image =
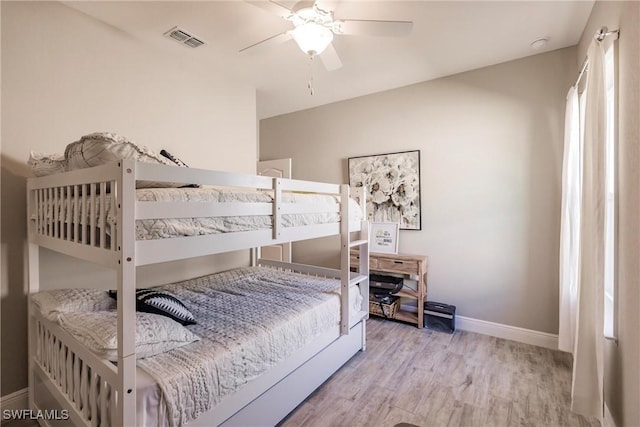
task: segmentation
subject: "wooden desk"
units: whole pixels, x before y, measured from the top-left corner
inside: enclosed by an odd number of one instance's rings
[[[413,280],[417,277],[417,283],[416,290],[404,286],[402,290],[394,295],[404,298],[410,298],[417,300],[417,313],[412,312],[399,309],[395,314],[394,319],[416,324],[418,328],[423,328],[424,322],[424,305],[427,295],[427,257],[422,255],[371,253],[369,254],[370,260],[370,272],[401,274],[404,277],[410,276]],[[351,265],[358,265],[358,255],[356,251],[352,251],[350,255],[351,257]]]

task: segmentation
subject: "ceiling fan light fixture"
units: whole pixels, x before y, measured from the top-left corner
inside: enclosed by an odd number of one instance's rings
[[[302,51],[311,56],[321,54],[333,40],[333,32],[328,28],[322,25],[313,22],[309,22],[298,26],[289,32]]]

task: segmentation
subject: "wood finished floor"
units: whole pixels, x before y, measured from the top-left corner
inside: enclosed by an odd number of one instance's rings
[[[458,331],[452,335],[417,328],[410,325],[371,317],[367,325],[367,350],[356,355],[282,422],[278,427],[404,427],[475,426],[490,427],[513,426],[599,426],[599,421],[573,414],[569,409],[571,382],[571,357],[561,352],[468,332]],[[2,423],[2,427],[37,427],[37,423],[25,422]]]
[[[588,419],[570,412],[571,368],[571,357],[565,353],[470,332],[456,331],[453,335],[422,329],[406,324],[371,317],[367,326],[367,350],[357,354],[282,422],[279,427],[321,426],[361,427],[460,426],[600,426],[596,419]]]

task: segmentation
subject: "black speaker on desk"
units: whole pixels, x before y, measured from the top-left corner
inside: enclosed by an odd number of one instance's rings
[[[424,303],[424,327],[433,330],[441,332],[452,333],[455,331],[455,316],[456,306],[432,301],[428,301]]]

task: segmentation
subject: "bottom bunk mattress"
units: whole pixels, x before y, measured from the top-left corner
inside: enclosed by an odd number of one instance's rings
[[[340,319],[340,280],[318,277],[261,267],[247,267],[154,288],[177,297],[193,315],[197,323],[185,326],[175,324],[198,337],[197,341],[151,356],[138,359],[138,371],[144,370],[146,375],[138,375],[138,395],[139,422],[144,425],[182,425],[215,407],[224,398],[230,395],[330,329],[337,329]],[[83,344],[90,345],[98,327],[88,320],[90,316],[85,312],[87,304],[69,302],[70,298],[41,293],[32,298],[45,317],[55,320]],[[350,289],[350,313],[360,313],[362,298],[357,287]],[[66,300],[73,308],[52,309],[52,300]],[[91,305],[102,310],[115,306]],[[138,338],[142,322],[138,316]],[[104,324],[104,318],[96,321]]]

